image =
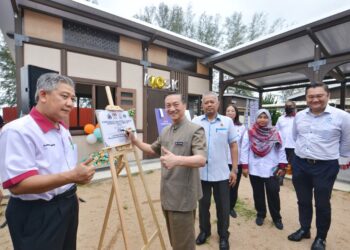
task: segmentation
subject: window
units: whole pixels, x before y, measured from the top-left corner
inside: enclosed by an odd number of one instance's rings
[[[104,110],[109,103],[106,92],[105,86],[96,86],[96,99],[95,101],[96,105],[96,109],[102,109]],[[115,95],[116,89],[115,87],[111,87],[110,85],[111,94],[113,99],[114,105],[116,105]]]
[[[105,109],[109,104],[105,88],[105,86],[82,84],[78,83],[75,88],[76,93],[77,101],[73,109],[70,114],[70,130],[82,130],[87,123],[95,124],[97,123],[95,116],[95,109]],[[136,89],[117,88],[110,86],[111,94],[113,99],[114,105],[117,105],[127,111],[136,108]],[[93,98],[95,95],[95,99]]]
[[[201,96],[199,95],[188,95],[188,105],[187,105],[191,115],[191,117],[198,116],[202,114],[201,105]]]
[[[92,98],[92,86],[80,84],[76,84],[76,89],[75,87],[76,93],[77,101],[74,108],[73,109],[70,114],[70,129],[82,129],[85,125],[89,123],[93,123],[93,119]]]
[[[103,52],[114,54],[118,54],[119,35],[106,31],[102,30],[89,26],[73,22],[66,20],[63,21],[64,35],[64,42],[69,45],[75,46],[86,49],[97,50]]]
[[[119,88],[117,90],[117,105],[121,107],[121,108],[125,110],[134,109],[136,108],[136,91],[135,89]]]
[[[167,54],[168,56],[168,66],[171,67],[178,69],[185,70],[193,72],[196,72],[197,68],[197,61],[195,57],[176,51],[169,49],[168,50]]]

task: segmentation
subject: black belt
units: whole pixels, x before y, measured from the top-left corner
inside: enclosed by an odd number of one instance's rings
[[[309,164],[311,165],[315,165],[319,163],[324,163],[333,161],[335,160],[320,160],[316,159],[302,158],[299,157],[300,159],[305,161]]]
[[[63,199],[68,199],[75,195],[75,194],[77,190],[77,186],[75,185],[74,185],[71,187],[66,191],[60,194],[53,197],[50,201],[50,202],[53,201],[57,201]]]
[[[14,197],[10,197],[13,199],[17,201],[18,202],[22,202],[28,204],[30,203],[35,204],[44,204],[52,202],[54,202],[65,199],[70,199],[68,198],[74,197],[77,190],[77,186],[75,185],[74,185],[64,192],[55,196],[50,200],[49,201],[41,199],[35,200],[23,200],[19,198]]]

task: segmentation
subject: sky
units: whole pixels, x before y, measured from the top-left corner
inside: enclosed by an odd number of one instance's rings
[[[234,12],[241,12],[245,23],[249,22],[254,13],[259,12],[263,12],[267,14],[267,19],[271,22],[278,18],[284,18],[288,24],[302,24],[312,20],[319,19],[333,13],[335,11],[342,9],[350,8],[350,0],[264,0],[162,0],[126,0],[97,0],[100,7],[112,13],[127,17],[131,17],[143,10],[145,6],[155,5],[156,6],[163,2],[171,6],[176,4],[182,7],[186,10],[188,5],[192,5],[193,12],[197,14],[197,17],[204,12],[211,15],[220,14],[222,19],[228,16]]]

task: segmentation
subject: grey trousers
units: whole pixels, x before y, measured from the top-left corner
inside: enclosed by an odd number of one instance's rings
[[[165,217],[170,241],[173,250],[195,250],[195,230],[194,226],[195,220],[195,214],[196,210],[185,212],[163,210],[164,217]]]

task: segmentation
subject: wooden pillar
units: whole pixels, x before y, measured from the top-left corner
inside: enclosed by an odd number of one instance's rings
[[[223,96],[225,89],[224,90],[223,76],[223,72],[221,71],[219,71],[219,87],[218,85],[219,91],[219,97],[218,97],[220,104],[218,112],[221,114],[223,114],[224,109],[223,104]]]
[[[209,69],[209,90],[212,91],[213,87],[212,89],[213,79],[213,69],[211,66]]]
[[[143,141],[147,142],[149,137],[147,133],[148,129],[147,117],[148,103],[147,98],[148,92],[147,94],[148,88],[148,87],[144,85],[144,82],[143,85],[142,102],[144,103],[142,113],[143,111],[143,125],[142,123],[143,131]],[[147,43],[143,43],[142,46],[142,61],[147,62],[148,62],[148,53],[149,47]],[[146,63],[143,67],[142,74],[143,78],[142,78],[144,81],[145,76],[148,72],[148,68]]]
[[[345,110],[346,100],[346,80],[341,83],[340,92],[340,104],[339,108],[343,110]]]
[[[313,82],[322,82],[323,78],[323,76],[321,80],[320,69],[321,68],[317,67],[315,68],[314,68],[312,76],[313,76],[313,79],[309,79],[311,80],[311,84]],[[315,62],[319,60],[320,60],[321,56],[321,50],[319,45],[317,44],[315,44],[314,51],[314,60]]]
[[[17,40],[16,34],[21,35],[22,35],[22,32],[23,12],[22,8],[18,8],[18,15],[14,15],[15,27],[15,38],[14,36],[15,42],[15,54],[16,74],[16,92],[17,112],[18,118],[21,114],[22,106],[21,81],[20,71],[24,64],[24,51],[23,42]]]
[[[263,108],[262,107],[263,97],[263,92],[260,88],[259,93],[259,109]]]

